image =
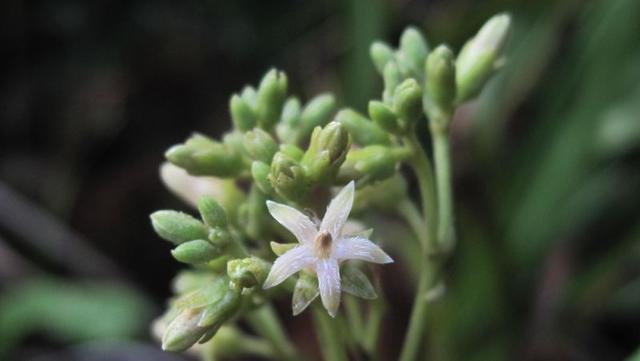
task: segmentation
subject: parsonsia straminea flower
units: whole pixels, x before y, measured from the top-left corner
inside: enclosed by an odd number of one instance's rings
[[[264,284],[264,289],[276,286],[298,271],[303,271],[317,275],[319,292],[324,306],[330,315],[334,317],[340,304],[341,289],[340,270],[340,263],[346,260],[358,260],[382,264],[394,262],[379,246],[364,237],[343,235],[343,228],[353,205],[354,193],[354,182],[352,181],[344,187],[330,203],[319,228],[305,215],[292,207],[271,201],[267,201],[268,210],[275,219],[292,233],[298,240],[299,244],[286,252],[276,259]]]

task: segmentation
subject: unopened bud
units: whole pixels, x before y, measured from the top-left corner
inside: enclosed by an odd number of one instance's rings
[[[300,124],[296,136],[296,143],[300,143],[306,139],[315,127],[325,125],[330,120],[335,108],[335,97],[331,94],[322,94],[315,97],[306,104],[301,114]]]
[[[317,182],[333,178],[341,164],[344,162],[347,152],[350,147],[350,140],[349,133],[345,127],[340,123],[336,122],[332,122],[323,128],[317,127],[312,134],[310,145],[301,162],[306,174],[312,182]]]
[[[383,74],[386,64],[394,59],[394,53],[390,46],[385,43],[377,41],[371,45],[370,50],[370,56],[377,70],[381,74]]]
[[[153,228],[160,237],[175,244],[180,244],[189,241],[199,239],[205,239],[207,236],[207,230],[204,224],[190,215],[180,212],[169,210],[162,210],[155,212],[150,216]]]
[[[415,79],[409,78],[396,87],[394,94],[394,109],[399,121],[401,128],[406,131],[410,130],[422,115],[422,91]]]
[[[260,189],[262,191],[266,194],[273,194],[273,188],[269,182],[268,177],[270,170],[270,166],[263,162],[258,161],[254,161],[252,164],[251,171],[252,177],[255,183]]]
[[[211,197],[203,196],[198,202],[198,209],[204,222],[210,227],[226,227],[227,223],[227,216],[225,211],[216,200]]]
[[[207,238],[212,245],[218,248],[223,248],[227,246],[231,241],[231,236],[229,232],[225,229],[220,227],[214,227],[209,229]]]
[[[274,190],[283,197],[293,201],[305,199],[309,192],[309,187],[305,178],[304,171],[298,162],[280,150],[274,155],[271,166],[271,170],[268,178]]]
[[[278,149],[278,146],[274,139],[268,133],[261,129],[257,128],[250,131],[245,134],[245,146],[249,154],[253,159],[262,161],[266,163],[270,163],[273,156]]]
[[[225,145],[210,139],[202,135],[196,134],[190,138],[183,144],[177,145],[170,148],[165,154],[166,158],[172,163],[184,169],[189,173],[193,175],[208,175],[222,177],[231,177],[236,175],[242,170],[243,164],[241,158],[236,152],[229,149]]]
[[[280,118],[282,108],[286,95],[288,82],[285,74],[272,69],[264,76],[260,84],[257,94],[256,105],[257,123],[262,129],[271,130]]]
[[[393,100],[395,89],[399,85],[403,78],[396,62],[388,62],[384,69],[383,73],[384,91],[383,95],[383,99],[385,103],[391,103]]]
[[[339,122],[345,126],[353,138],[355,143],[362,145],[366,145],[379,144],[386,145],[391,142],[387,133],[375,123],[368,119],[363,115],[351,109],[343,109],[336,116],[336,121]]]
[[[221,253],[221,249],[204,240],[193,240],[181,244],[171,252],[175,259],[181,262],[191,264],[198,264],[205,263],[217,257]]]
[[[478,95],[490,77],[494,74],[497,62],[500,57],[509,33],[511,20],[509,14],[499,14],[488,20],[474,37],[465,44],[458,57],[456,64],[457,101],[462,102],[470,99]]]
[[[429,54],[426,63],[426,89],[429,97],[438,108],[442,111],[450,111],[456,95],[455,72],[455,62],[453,52],[445,45],[440,45]]]
[[[402,34],[400,38],[400,44],[399,48],[401,52],[406,58],[409,64],[411,71],[420,78],[422,78],[423,65],[428,54],[429,50],[426,40],[419,30],[413,27],[408,27]]]
[[[201,318],[202,310],[189,309],[185,309],[178,314],[169,324],[166,329],[162,338],[162,349],[166,351],[178,352],[186,350],[194,344],[207,332],[208,328],[198,326],[198,322]]]
[[[264,283],[269,272],[270,267],[269,263],[257,257],[250,257],[246,258],[230,260],[227,264],[227,273],[232,282],[241,288],[250,288]]]
[[[353,150],[348,153],[346,161],[340,171],[340,179],[344,180],[351,179],[355,179],[365,183],[382,180],[392,176],[396,173],[397,162],[401,159],[402,155],[399,149],[378,145],[373,145]]]
[[[253,128],[256,126],[256,115],[254,111],[248,103],[238,95],[235,94],[231,97],[229,106],[230,110],[231,117],[234,125],[237,129],[244,132]]]
[[[396,114],[394,113],[392,109],[382,102],[378,101],[370,101],[368,105],[368,112],[371,119],[381,128],[392,134],[398,134],[400,131]]]
[[[276,134],[284,143],[291,143],[295,142],[295,135],[301,116],[301,104],[298,98],[291,97],[285,102],[280,121],[276,127]]]

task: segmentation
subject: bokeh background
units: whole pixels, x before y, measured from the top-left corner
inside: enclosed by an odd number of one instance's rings
[[[334,91],[342,105],[364,110],[368,99],[380,97],[381,82],[368,58],[368,46],[375,38],[394,43],[407,24],[422,28],[432,46],[445,41],[457,50],[493,13],[507,10],[514,15],[514,33],[508,47],[509,63],[477,100],[458,111],[453,128],[459,250],[448,268],[448,293],[432,313],[425,360],[640,360],[640,354],[633,356],[640,342],[640,2],[636,0],[500,1],[447,0],[219,1],[21,1],[11,0],[0,3],[3,64],[0,72],[0,360],[189,360],[188,356],[162,353],[149,334],[149,322],[160,314],[170,293],[170,279],[181,266],[170,257],[170,245],[160,240],[151,229],[148,215],[159,208],[189,209],[163,188],[157,172],[167,146],[183,141],[194,129],[215,136],[229,128],[228,97],[248,83],[256,83],[272,65],[288,72],[291,91],[307,99],[319,92]],[[382,359],[394,360],[399,350],[413,295],[410,271],[420,260],[403,259],[386,273],[389,307],[380,344]],[[288,315],[288,299],[277,305],[297,343],[314,359],[317,348],[306,315],[294,320]],[[390,228],[383,235],[401,234]]]

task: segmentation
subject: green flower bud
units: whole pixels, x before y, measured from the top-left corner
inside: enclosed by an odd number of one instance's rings
[[[266,163],[270,163],[273,156],[278,149],[278,145],[274,139],[268,133],[261,129],[257,128],[251,131],[250,131],[245,134],[245,146],[249,154],[253,159],[262,161]]]
[[[344,180],[356,179],[362,184],[370,182],[383,180],[392,176],[396,173],[397,162],[405,155],[401,149],[378,145],[372,145],[363,148],[351,150],[347,156],[346,162],[340,170],[339,179]]]
[[[180,312],[167,327],[162,338],[162,349],[166,351],[178,352],[186,350],[194,344],[207,332],[208,328],[198,326],[198,322],[202,315],[203,310],[186,309]]]
[[[181,262],[191,264],[199,264],[207,262],[215,258],[220,255],[221,249],[215,247],[207,241],[201,240],[193,240],[181,244],[171,252],[175,259]]]
[[[395,90],[401,82],[403,78],[399,68],[396,62],[390,62],[385,66],[383,74],[384,88],[383,99],[385,103],[391,103],[393,100]]]
[[[306,198],[310,190],[302,168],[298,162],[282,151],[279,151],[274,155],[271,166],[271,170],[268,178],[274,190],[283,197],[294,202]]]
[[[214,227],[209,229],[207,238],[212,245],[216,247],[221,249],[227,246],[231,241],[231,236],[229,232],[225,229],[220,227]]]
[[[268,177],[270,170],[270,166],[263,162],[257,161],[253,161],[251,169],[252,176],[256,185],[260,188],[260,190],[266,194],[273,194],[273,188],[269,182]]]
[[[266,200],[266,195],[256,186],[252,186],[250,190],[248,202],[246,204],[246,223],[244,223],[244,228],[248,235],[255,240],[262,240],[264,236],[266,226],[269,222],[269,218],[265,204]]]
[[[377,125],[359,113],[351,109],[343,109],[336,116],[336,121],[344,125],[354,139],[355,143],[362,145],[381,144],[386,145],[390,143],[390,139],[387,133]]]
[[[226,284],[226,288],[222,296],[206,307],[202,313],[201,317],[197,324],[198,327],[204,327],[208,328],[208,335],[210,339],[221,326],[235,315],[239,309],[241,304],[241,299],[239,290],[229,287],[228,281]]]
[[[398,116],[399,123],[402,129],[406,131],[411,129],[411,128],[418,120],[422,115],[422,91],[415,79],[409,78],[396,87],[394,95],[394,108],[395,112]]]
[[[198,204],[198,209],[204,222],[211,227],[226,227],[227,223],[227,216],[225,211],[216,200],[208,196],[204,196],[199,199]]]
[[[208,175],[222,177],[231,177],[235,176],[242,170],[243,166],[242,160],[236,152],[232,151],[225,145],[210,139],[202,135],[196,134],[182,144],[173,146],[165,154],[166,158],[172,163],[184,169],[189,173],[193,175]]]
[[[373,100],[369,102],[368,107],[368,112],[371,119],[381,128],[392,134],[396,134],[400,133],[400,130],[396,114],[386,105],[382,102]]]
[[[235,127],[237,129],[244,132],[253,128],[256,126],[256,114],[248,103],[238,95],[235,94],[231,97],[229,107],[232,120]]]
[[[180,212],[168,210],[155,211],[150,217],[153,228],[160,237],[175,244],[180,244],[189,241],[199,239],[203,239],[207,237],[207,230],[204,224],[190,215]]]
[[[488,20],[474,37],[465,44],[458,57],[456,64],[457,101],[462,102],[470,99],[478,95],[488,80],[493,74],[509,34],[511,20],[509,14],[499,14]]]
[[[290,97],[285,103],[283,109],[280,122],[276,128],[276,134],[284,143],[291,143],[295,142],[295,131],[300,122],[301,114],[301,105],[300,100],[294,97]]]
[[[292,144],[281,144],[280,147],[280,152],[284,154],[292,159],[296,161],[301,161],[304,155],[304,151],[297,146]]]
[[[407,27],[400,37],[400,44],[399,48],[402,54],[405,56],[414,75],[416,75],[420,78],[422,78],[423,65],[428,54],[429,50],[426,40],[419,30],[413,27]]]
[[[242,91],[240,95],[241,98],[253,109],[255,109],[255,107],[257,100],[257,93],[254,87],[250,86],[245,86]]]
[[[256,104],[257,123],[262,128],[270,131],[279,119],[287,92],[287,78],[285,74],[272,69],[264,76],[260,84],[257,95]]]
[[[305,153],[301,163],[308,178],[313,182],[317,182],[331,180],[335,175],[343,162],[350,147],[350,138],[349,133],[345,127],[340,123],[336,122],[332,122],[323,128],[317,127],[314,131],[311,137],[311,141],[308,149]]]
[[[387,64],[394,59],[394,53],[391,47],[384,42],[376,41],[371,45],[370,50],[370,56],[378,72],[382,75]]]
[[[335,109],[335,100],[333,94],[322,94],[315,97],[306,104],[302,112],[300,123],[296,137],[296,141],[293,143],[300,143],[306,139],[315,127],[322,126],[327,123],[328,123]]]
[[[274,241],[270,242],[270,246],[273,252],[278,256],[282,255],[283,254],[289,250],[298,246],[300,244],[296,243],[281,243],[273,242]]]
[[[450,112],[456,95],[455,70],[454,56],[452,51],[445,45],[440,45],[428,56],[426,64],[426,75],[427,73],[426,89],[430,99],[441,111]]]
[[[250,257],[246,258],[230,260],[227,264],[227,273],[232,282],[239,288],[250,288],[264,283],[269,272],[271,266],[268,262],[256,257]]]

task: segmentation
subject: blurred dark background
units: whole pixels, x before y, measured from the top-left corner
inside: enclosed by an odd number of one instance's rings
[[[477,101],[458,111],[453,130],[460,250],[450,266],[450,293],[433,315],[428,356],[434,360],[621,360],[631,356],[640,342],[640,70],[640,4],[637,0],[547,1],[411,1],[359,0],[337,1],[6,1],[0,4],[3,64],[0,85],[0,358],[10,360],[182,360],[187,356],[163,354],[149,336],[148,323],[159,315],[170,292],[170,280],[181,266],[170,257],[170,248],[153,233],[147,215],[161,208],[188,209],[163,187],[157,173],[166,148],[185,139],[194,130],[216,136],[230,127],[227,105],[230,94],[259,79],[272,66],[288,72],[291,91],[307,99],[321,91],[334,91],[341,105],[364,110],[367,100],[380,97],[381,82],[368,58],[368,45],[377,38],[395,44],[404,27],[413,24],[424,31],[432,47],[444,41],[457,50],[492,14],[507,10],[513,14],[515,31],[508,48],[509,64]],[[411,282],[388,290],[392,313],[383,332],[382,355],[391,360],[398,351],[412,298]],[[288,325],[294,329],[307,327],[304,318]],[[312,340],[302,344],[314,349]]]

